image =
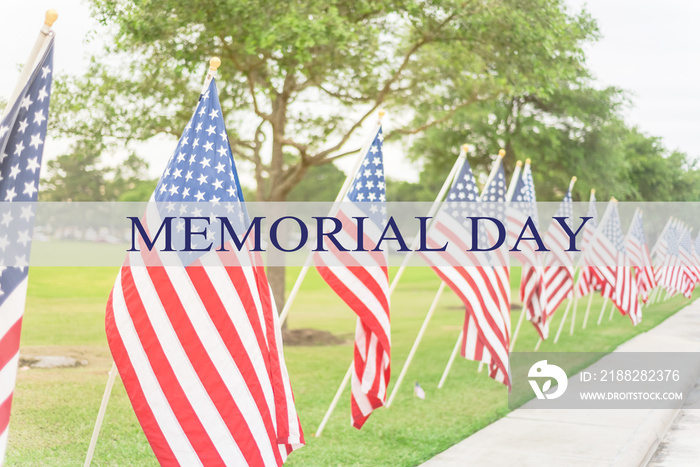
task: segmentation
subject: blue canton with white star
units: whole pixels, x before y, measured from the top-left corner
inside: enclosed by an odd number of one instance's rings
[[[368,216],[372,222],[381,227],[386,224],[386,189],[383,160],[383,133],[380,127],[362,162],[360,167],[345,197],[345,202],[352,202]]]
[[[522,210],[531,218],[536,226],[539,225],[536,204],[536,196],[530,164],[526,164],[521,175],[516,184],[516,187],[514,191],[513,200],[518,203],[518,209]]]
[[[611,212],[610,217],[603,229],[603,234],[612,244],[618,252],[623,253],[625,252],[624,241],[618,209],[615,202],[611,207]]]
[[[646,244],[646,239],[645,234],[643,228],[642,219],[642,215],[635,216],[632,226],[631,235],[638,240],[639,244]]]
[[[0,224],[0,250],[2,254],[0,261],[0,304],[2,304],[23,279],[27,277],[35,210],[34,204],[37,200],[41,165],[48,118],[53,66],[53,38],[52,38],[38,66],[32,74],[16,102],[7,104],[12,106],[10,112],[0,123],[0,201],[4,202]],[[20,205],[13,205],[19,202],[28,203]]]
[[[210,217],[210,224],[206,239],[199,235],[192,236],[192,248],[202,248],[213,242],[212,250],[217,249],[221,243],[219,222],[216,216],[226,216],[240,237],[249,219],[244,206],[236,169],[224,123],[215,80],[213,78],[205,93],[201,95],[197,106],[179,141],[176,149],[170,159],[153,195],[154,200],[158,203],[161,217]],[[203,254],[202,252],[182,252],[180,256],[184,264],[189,264]],[[184,225],[183,219],[176,219],[174,226],[174,236],[177,240],[183,237]],[[203,230],[205,223],[193,224],[193,231]]]

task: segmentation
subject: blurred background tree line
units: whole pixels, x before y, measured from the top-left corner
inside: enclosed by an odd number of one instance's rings
[[[459,146],[468,141],[474,150],[470,162],[477,173],[484,173],[500,147],[507,149],[506,170],[511,173],[517,159],[531,158],[539,200],[557,200],[574,174],[578,177],[574,198],[584,200],[594,186],[601,201],[614,194],[621,201],[700,201],[700,170],[689,155],[667,149],[660,140],[626,124],[622,115],[629,102],[624,90],[600,86],[587,68],[584,48],[600,35],[594,18],[584,11],[571,11],[561,0],[307,0],[290,3],[250,0],[159,1],[88,0],[102,26],[96,33],[106,44],[83,76],[60,76],[52,94],[52,134],[73,141],[67,153],[49,162],[40,194],[44,200],[146,200],[157,181],[146,179],[148,155],[139,153],[138,143],[165,134],[177,139],[190,117],[203,79],[204,65],[212,55],[222,59],[217,82],[233,153],[239,168],[248,176],[246,199],[273,201],[296,200],[333,200],[345,176],[332,162],[357,152],[355,134],[384,107],[392,118],[385,137],[417,164],[420,174],[418,183],[388,180],[387,196],[390,201],[432,200],[454,162]],[[278,303],[283,303],[283,271],[269,274]],[[105,155],[127,151],[127,160],[112,168],[105,163]]]

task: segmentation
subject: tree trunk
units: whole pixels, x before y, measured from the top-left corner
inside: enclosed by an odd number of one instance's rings
[[[286,268],[283,266],[267,266],[267,276],[277,307],[277,312],[280,313],[284,307],[285,301],[285,288]],[[288,320],[286,320],[282,325],[282,329],[286,329],[287,327]]]

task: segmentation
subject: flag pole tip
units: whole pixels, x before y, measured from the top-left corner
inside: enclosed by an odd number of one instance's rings
[[[610,201],[613,202],[617,202],[616,198],[613,196],[612,195]]]
[[[577,177],[575,176],[573,176],[571,180],[572,182],[576,182],[577,181]]]
[[[595,194],[596,191],[595,188],[592,188],[591,190],[591,194]]]
[[[516,163],[517,168],[518,167],[521,167],[522,165],[522,161],[518,160]]]
[[[500,149],[498,153],[499,157],[503,158],[506,154],[506,153],[505,149]]]
[[[210,61],[210,70],[215,71],[218,69],[221,64],[221,61],[219,57],[212,57]]]
[[[530,163],[531,165],[531,159],[529,158],[528,157],[525,161],[525,163],[529,165]]]
[[[469,149],[469,148],[468,144],[463,144],[461,147],[461,149],[465,154],[468,153]]]
[[[57,19],[58,17],[58,12],[54,9],[48,9],[45,15],[45,25],[51,27]]]
[[[380,109],[378,112],[378,115],[380,121],[384,116],[385,116],[386,112],[384,109]]]

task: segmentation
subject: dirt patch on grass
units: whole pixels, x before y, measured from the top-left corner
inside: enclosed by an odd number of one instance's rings
[[[334,335],[328,331],[306,328],[299,329],[287,329],[283,330],[283,343],[287,346],[317,346],[340,345],[348,342],[347,336]]]

